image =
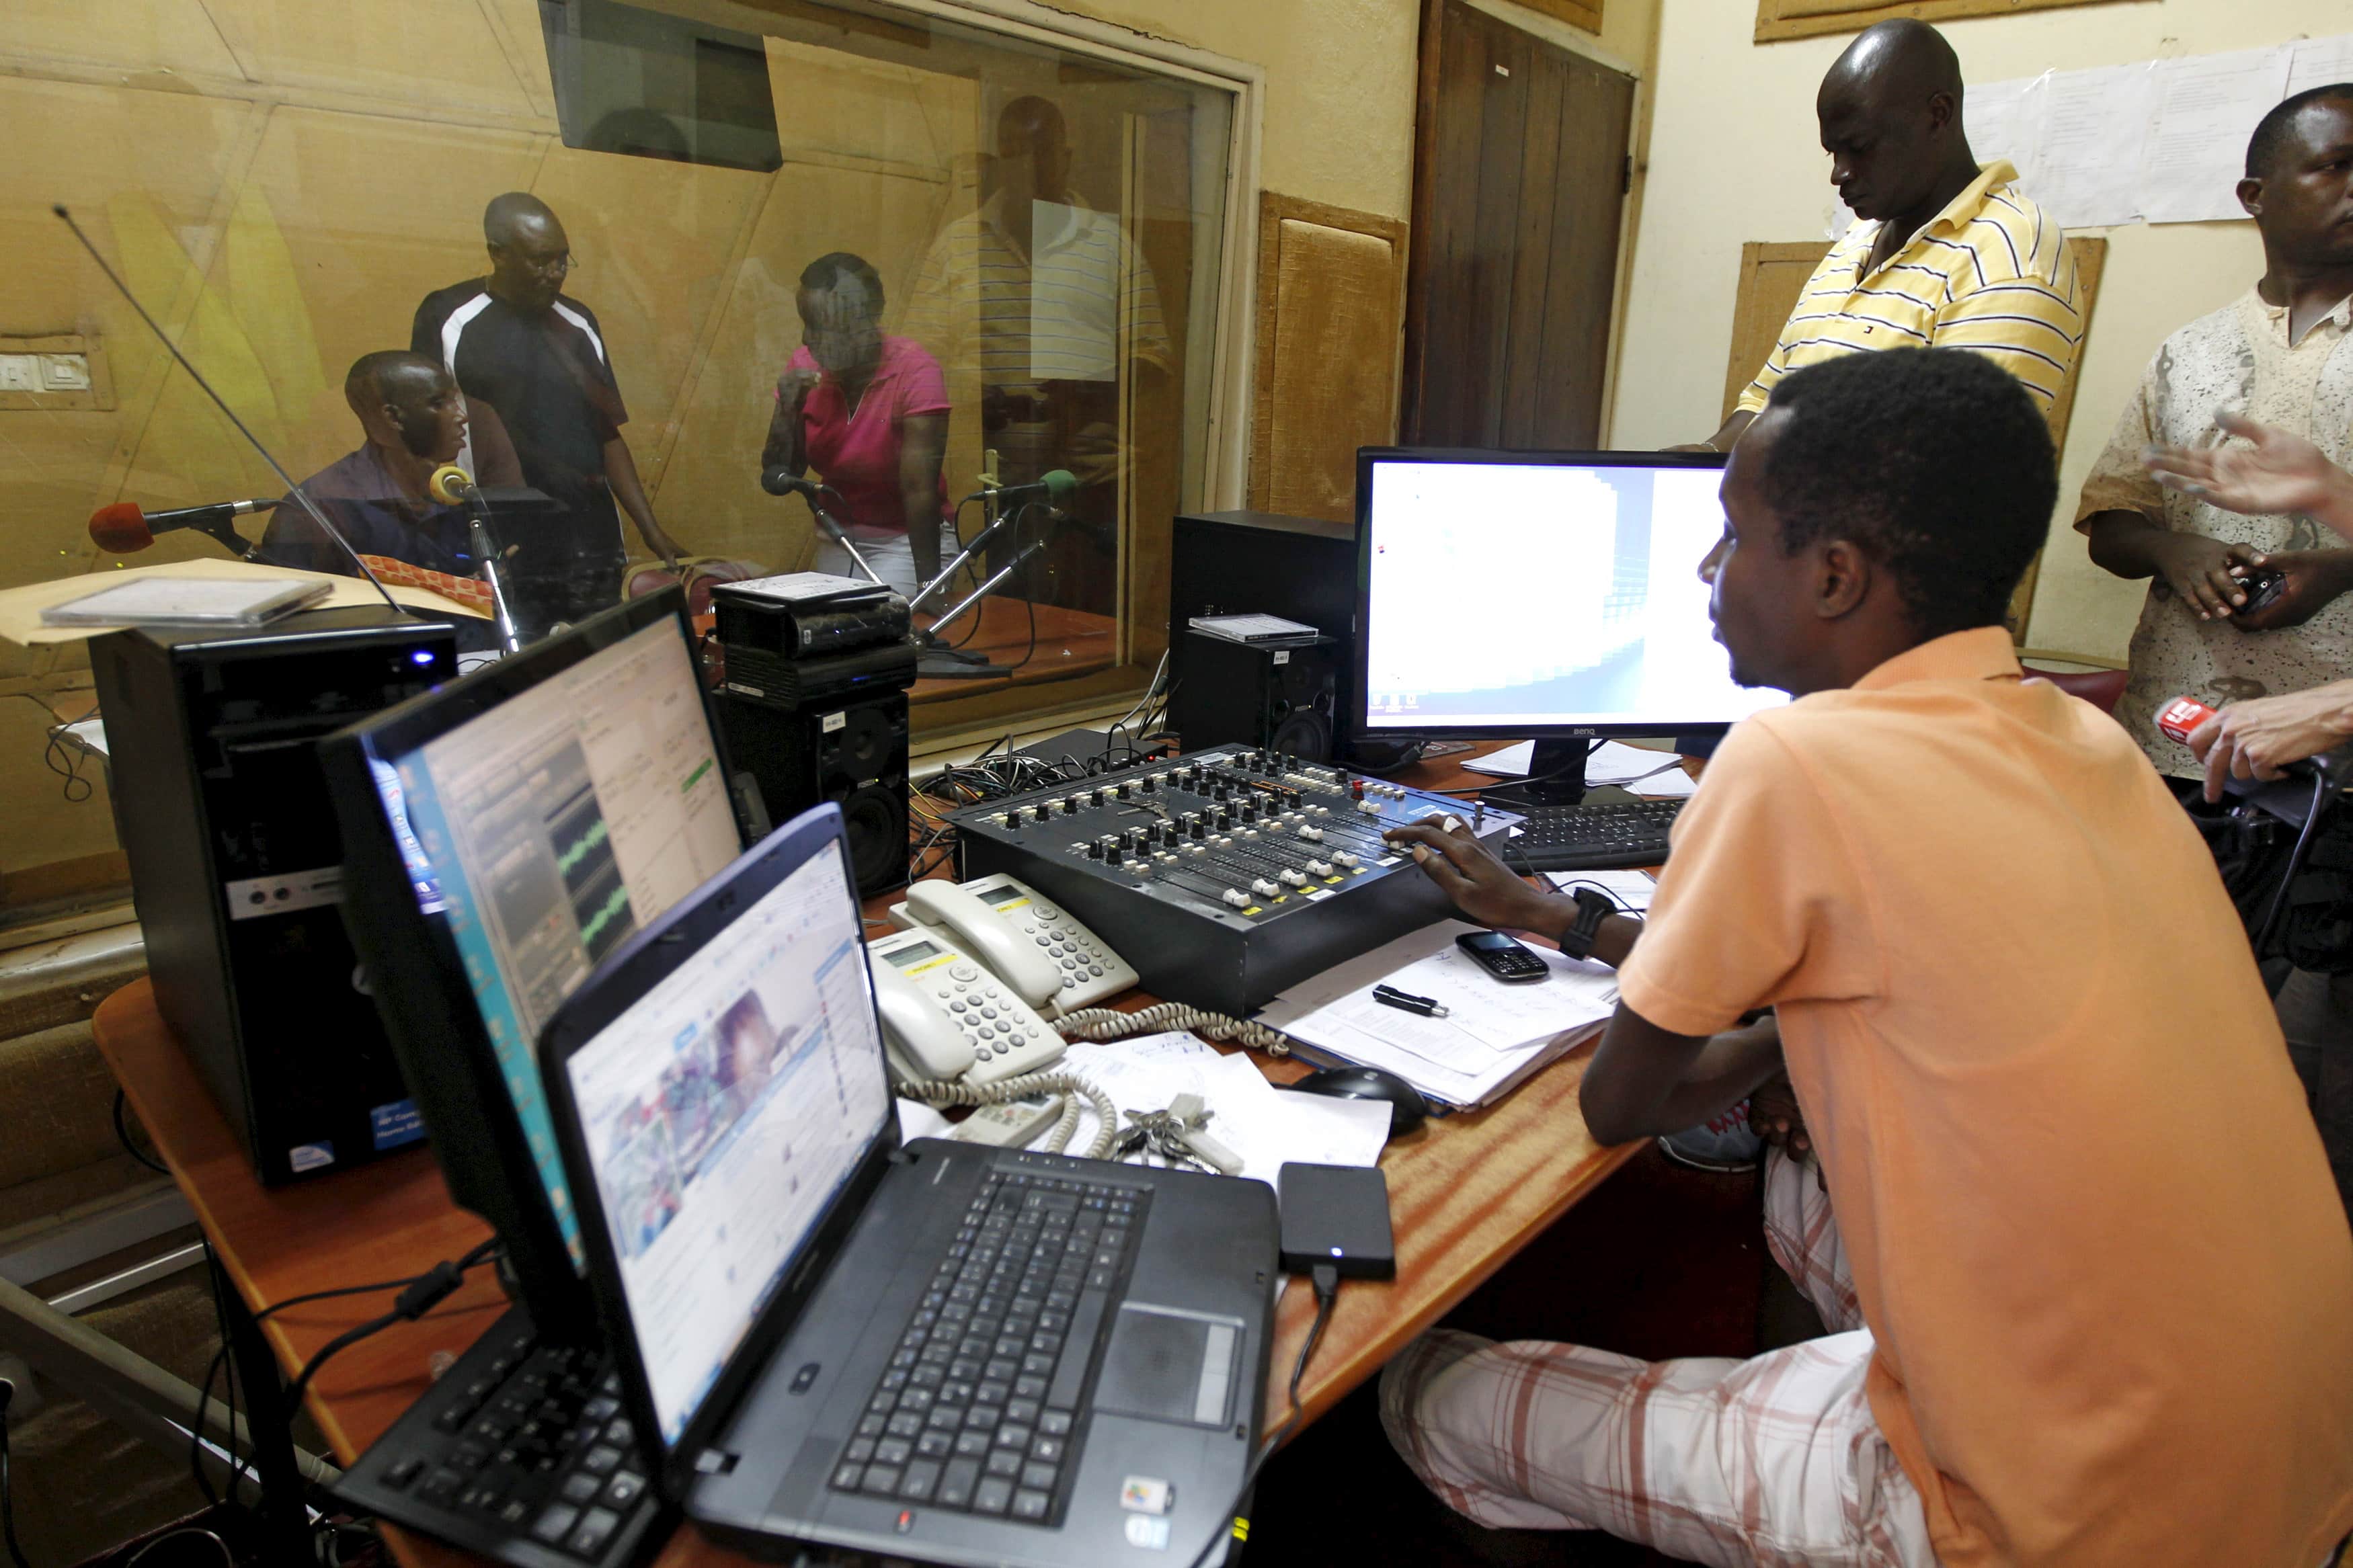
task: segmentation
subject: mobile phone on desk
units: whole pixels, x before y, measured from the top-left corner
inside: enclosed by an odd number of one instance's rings
[[[1456,945],[1498,980],[1514,983],[1543,980],[1550,972],[1546,963],[1534,950],[1498,931],[1483,931],[1456,936]]]

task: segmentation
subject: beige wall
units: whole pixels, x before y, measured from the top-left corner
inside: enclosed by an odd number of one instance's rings
[[[1648,198],[1639,233],[1612,426],[1613,445],[1641,447],[1700,437],[1715,428],[1733,313],[1735,277],[1742,242],[1820,238],[1833,202],[1810,109],[1819,77],[1850,39],[1838,37],[1761,46],[1750,42],[1755,0],[1666,0],[1660,41]],[[2261,269],[2261,250],[2251,223],[2109,229],[2111,246],[2062,469],[2063,500],[2038,589],[2029,641],[2037,647],[2121,658],[2145,589],[2094,569],[2071,527],[2073,497],[2132,385],[2164,335],[2248,288]],[[2220,52],[2353,30],[2353,6],[2345,0],[2146,0],[1946,25],[1969,80],[1988,81],[2168,56]]]

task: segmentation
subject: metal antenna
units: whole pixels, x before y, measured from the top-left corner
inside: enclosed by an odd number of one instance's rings
[[[169,337],[102,256],[63,204],[54,204],[51,211],[66,225],[114,288],[118,290],[171,355],[225,415],[325,534],[343,549],[364,576],[396,613],[412,618],[426,618],[396,601],[343,535],[328,519]]]

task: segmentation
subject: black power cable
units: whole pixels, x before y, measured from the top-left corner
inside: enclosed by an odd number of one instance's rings
[[[1247,1539],[1248,1521],[1240,1512],[1266,1460],[1291,1436],[1302,1418],[1299,1395],[1306,1367],[1328,1323],[1336,1299],[1338,1278],[1336,1268],[1329,1263],[1316,1265],[1310,1275],[1318,1301],[1316,1315],[1301,1350],[1289,1383],[1290,1415],[1281,1427],[1267,1437],[1250,1461],[1230,1505],[1220,1515],[1227,1526],[1214,1531],[1193,1561],[1189,1568],[1201,1568],[1222,1542],[1230,1537]]]
[[[5,1544],[14,1568],[30,1568],[17,1539],[13,1514],[13,1500],[7,1414],[16,1388],[12,1379],[0,1378],[0,1538],[5,1538]]]
[[[169,1168],[138,1148],[129,1133],[126,1119],[126,1094],[119,1088],[112,1101],[112,1121],[114,1131],[124,1152],[144,1167],[159,1173],[170,1175]]]

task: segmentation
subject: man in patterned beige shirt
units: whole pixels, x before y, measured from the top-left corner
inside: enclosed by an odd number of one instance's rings
[[[2159,349],[2082,491],[2077,521],[2095,563],[2123,578],[2154,578],[2130,648],[2130,682],[2116,714],[2163,773],[2188,780],[2203,772],[2190,752],[2156,731],[2153,715],[2171,697],[2187,694],[2211,704],[2295,691],[2353,676],[2353,554],[2306,515],[2241,516],[2158,483],[2140,464],[2144,448],[2211,446],[2217,413],[2232,413],[2307,437],[2340,465],[2353,458],[2353,83],[2298,93],[2267,114],[2252,137],[2239,196],[2263,237],[2267,269],[2253,289],[2228,306],[2178,331]],[[2262,607],[2250,607],[2247,577],[2260,569],[2284,574],[2285,588]]]

